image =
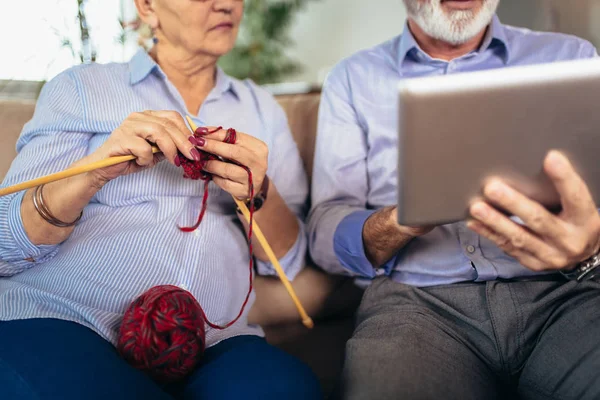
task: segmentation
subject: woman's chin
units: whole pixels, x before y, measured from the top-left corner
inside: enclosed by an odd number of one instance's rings
[[[225,55],[231,51],[233,49],[234,45],[229,43],[220,45],[219,43],[211,43],[211,45],[203,48],[198,51],[207,54],[209,54],[216,57],[221,57]]]

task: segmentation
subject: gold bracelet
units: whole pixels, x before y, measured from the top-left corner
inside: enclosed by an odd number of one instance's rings
[[[44,184],[35,188],[33,194],[33,203],[36,210],[45,221],[54,226],[63,228],[68,227],[74,226],[81,218],[83,214],[83,210],[74,222],[68,223],[62,221],[58,219],[53,215],[45,204],[42,191],[44,186]]]

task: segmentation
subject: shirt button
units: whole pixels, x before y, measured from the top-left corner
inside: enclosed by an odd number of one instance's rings
[[[466,248],[468,253],[473,254],[475,251],[476,250],[474,246],[470,245],[469,244]]]
[[[200,233],[199,230],[195,230],[194,232],[194,236],[198,238],[200,237]]]
[[[180,284],[179,287],[184,290],[187,291],[189,290],[187,286],[188,285],[183,284]]]

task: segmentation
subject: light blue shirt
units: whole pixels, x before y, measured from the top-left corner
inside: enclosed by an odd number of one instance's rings
[[[364,222],[376,209],[397,204],[397,143],[398,111],[397,88],[400,80],[415,77],[465,72],[583,58],[596,57],[596,50],[589,42],[563,34],[536,32],[502,25],[495,16],[479,49],[449,62],[432,58],[421,50],[406,25],[403,34],[381,45],[358,53],[339,63],[329,75],[323,90],[318,127],[312,194],[312,209],[309,218],[309,244],[312,257],[320,266],[331,272],[370,279],[381,274],[388,274],[396,281],[417,286],[441,285],[464,281],[481,281],[525,276],[533,274],[489,241],[469,230],[463,222],[438,227],[428,234],[413,240],[381,268],[375,269],[365,256],[362,235]]]
[[[77,322],[93,329],[111,342],[116,343],[118,328],[125,310],[135,298],[153,286],[172,284],[190,291],[203,307],[211,322],[223,324],[235,318],[247,294],[249,257],[247,239],[236,214],[236,208],[231,196],[211,182],[208,210],[200,227],[193,233],[180,232],[176,225],[191,226],[196,221],[200,208],[204,182],[183,179],[183,170],[163,161],[152,169],[115,179],[103,187],[84,210],[83,217],[67,240],[57,246],[35,246],[24,232],[20,209],[23,193],[0,197],[0,320],[35,318],[55,318]],[[174,110],[186,115],[184,101],[157,64],[141,50],[129,63],[81,66],[68,70],[46,84],[39,98],[33,119],[25,125],[17,144],[18,155],[1,186],[7,186],[61,170],[98,148],[130,113],[147,110]],[[299,217],[301,229],[295,245],[280,261],[289,278],[293,278],[303,267],[306,250],[305,230],[302,223],[308,191],[308,184],[297,147],[290,132],[284,112],[271,95],[251,82],[232,79],[219,70],[214,88],[193,120],[199,126],[217,126],[232,127],[262,139],[270,148],[268,175],[290,208]],[[242,318],[225,331],[207,329],[207,346],[239,334],[263,335],[261,327],[248,325],[247,316],[254,300],[254,293]],[[275,271],[269,263],[257,262],[259,274],[275,275]]]

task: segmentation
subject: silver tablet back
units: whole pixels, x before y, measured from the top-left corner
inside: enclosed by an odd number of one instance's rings
[[[559,149],[566,153],[590,187],[597,204],[600,200],[600,59],[573,61],[436,77],[410,79],[402,83],[399,90],[398,218],[401,225],[443,224],[463,219],[467,216],[468,204],[473,197],[480,195],[483,182],[490,176],[500,176],[528,196],[551,208],[559,206],[559,198],[553,186],[543,172],[542,162],[549,149]]]

